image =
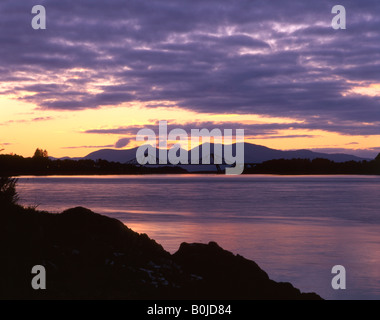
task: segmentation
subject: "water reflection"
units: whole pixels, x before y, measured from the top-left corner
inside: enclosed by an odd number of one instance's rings
[[[380,246],[379,227],[365,225],[360,228],[356,226],[328,226],[324,224],[314,224],[297,223],[293,221],[292,223],[266,223],[260,222],[253,224],[227,223],[202,223],[204,224],[164,222],[146,223],[126,222],[127,226],[140,233],[147,233],[167,250],[173,253],[178,249],[181,242],[203,242],[216,241],[224,248],[254,260],[267,272],[272,279],[279,281],[289,281],[299,288],[306,292],[316,291],[326,299],[380,299],[380,253],[378,249]],[[331,270],[334,265],[344,265],[347,271],[348,281],[348,287],[346,291],[334,291],[331,287]]]
[[[41,209],[58,213],[70,207],[83,206],[121,220],[134,230],[147,234],[163,245],[166,250],[174,253],[182,242],[204,242],[215,241],[225,248],[255,261],[275,280],[291,282],[304,291],[314,291],[326,298],[342,299],[351,298],[380,299],[379,271],[380,219],[379,207],[380,191],[380,177],[368,176],[317,176],[313,177],[245,176],[236,177],[216,176],[193,176],[66,177],[25,177],[20,179],[19,191],[24,204],[30,205],[39,204]],[[335,291],[331,289],[331,268],[336,264],[344,265],[348,271],[347,291]]]

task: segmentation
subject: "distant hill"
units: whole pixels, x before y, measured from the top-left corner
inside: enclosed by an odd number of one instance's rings
[[[103,149],[93,152],[89,154],[82,159],[86,159],[93,160],[95,161],[99,159],[106,160],[112,162],[116,162],[125,163],[130,161],[136,158],[136,152],[138,148],[134,148],[132,149],[119,150],[109,149]]]
[[[245,143],[245,163],[261,163],[265,161],[279,159],[296,159],[294,158],[308,159],[312,160],[318,158],[322,158],[330,160],[336,162],[359,161],[368,160],[372,160],[358,157],[353,155],[336,153],[334,154],[320,153],[307,150],[283,151],[281,150],[271,149],[263,146]]]
[[[353,161],[372,160],[358,157],[353,155],[345,154],[335,154],[319,153],[308,150],[282,151],[282,150],[271,149],[263,146],[246,143],[244,145],[245,159],[245,163],[261,163],[265,161],[279,159],[296,159],[294,158],[308,159],[312,160],[318,158],[324,158],[338,163],[342,162]],[[123,163],[130,162],[135,162],[137,148],[122,150],[104,149],[93,152],[84,157],[84,159],[98,160],[99,159],[110,161]],[[202,151],[206,144],[194,149],[199,149],[199,153],[200,163],[202,163]],[[210,144],[211,153],[214,153],[215,146],[214,144]],[[233,145],[233,151],[235,155],[236,145]],[[189,151],[188,158],[190,159],[191,154]],[[210,163],[213,163],[212,158]],[[157,157],[158,155],[158,149],[157,151]]]
[[[245,164],[244,173],[251,174],[369,174],[380,175],[380,155],[373,160],[360,158],[356,156],[344,154],[334,154],[318,153],[307,150],[286,151],[276,150],[252,144],[241,144],[226,146],[218,144],[204,144],[188,152],[182,149],[183,157],[198,159],[199,164],[184,164],[180,165],[160,164],[157,160],[155,164],[141,166],[137,165],[136,154],[137,148],[126,150],[117,150],[109,149],[99,150],[90,154],[83,158],[63,158],[55,160],[51,158],[26,158],[15,155],[0,155],[0,176],[40,175],[61,175],[128,174],[173,174],[196,173],[223,173],[226,168],[235,163],[234,159],[227,159],[236,155],[236,149],[244,147],[245,155]],[[222,155],[220,158],[215,151],[222,149]],[[157,155],[151,155],[150,159],[157,158]],[[220,161],[215,165],[214,158]],[[159,154],[157,148],[155,153]],[[224,151],[228,151],[224,156]]]

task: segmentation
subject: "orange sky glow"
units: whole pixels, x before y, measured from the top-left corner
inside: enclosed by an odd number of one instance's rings
[[[2,154],[9,153],[17,154],[27,157],[32,156],[37,147],[47,149],[50,155],[56,157],[81,157],[102,148],[113,148],[117,140],[124,137],[132,138],[130,143],[123,148],[128,149],[138,145],[133,136],[109,134],[87,134],[85,130],[98,129],[109,129],[139,125],[140,126],[151,124],[158,120],[175,119],[175,123],[181,124],[188,123],[189,119],[199,122],[210,122],[223,123],[227,129],[229,123],[238,123],[240,128],[244,129],[246,124],[286,123],[303,122],[298,119],[265,117],[252,114],[248,115],[230,114],[213,114],[199,113],[174,107],[147,108],[141,103],[126,103],[116,107],[109,107],[71,112],[42,110],[30,103],[23,102],[11,96],[0,96],[0,113],[1,119],[0,130]],[[245,141],[281,150],[321,148],[335,148],[366,149],[377,148],[380,135],[364,136],[347,135],[319,130],[301,129],[289,129],[287,130],[278,130],[275,135],[265,136],[266,135],[246,136]],[[353,93],[372,95],[378,93],[380,85],[360,88],[355,86]],[[287,139],[281,136],[292,136]]]

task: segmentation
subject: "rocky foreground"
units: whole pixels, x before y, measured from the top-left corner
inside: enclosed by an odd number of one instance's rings
[[[53,214],[15,207],[0,208],[0,251],[1,257],[0,272],[2,279],[0,283],[0,299],[164,299],[291,299],[298,300],[321,299],[316,293],[302,293],[289,283],[278,283],[269,279],[268,275],[254,262],[226,251],[213,242],[206,244],[191,244],[183,243],[175,254],[171,255],[147,235],[134,232],[119,221],[92,212],[84,208],[74,208],[59,214]],[[31,284],[32,276],[31,271],[34,265],[43,265],[46,269],[46,290],[33,290]]]

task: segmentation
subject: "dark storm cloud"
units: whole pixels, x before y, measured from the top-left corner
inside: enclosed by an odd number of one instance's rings
[[[297,118],[304,121],[303,125],[295,124],[294,128],[319,129],[350,134],[379,134],[380,98],[346,93],[360,82],[364,87],[380,81],[380,2],[376,0],[345,0],[340,3],[347,8],[347,30],[333,30],[330,25],[332,17],[331,10],[337,1],[263,1],[240,0],[234,1],[206,0],[199,1],[169,0],[51,1],[38,1],[47,8],[47,30],[36,31],[31,28],[31,9],[35,1],[20,1],[3,0],[0,5],[0,67],[2,82],[10,84],[2,89],[4,93],[18,93],[20,98],[34,103],[42,109],[73,110],[119,105],[124,102],[139,101],[151,107],[161,106],[160,101],[168,101],[177,106],[199,112],[257,114]],[[272,125],[267,134],[280,130]]]

